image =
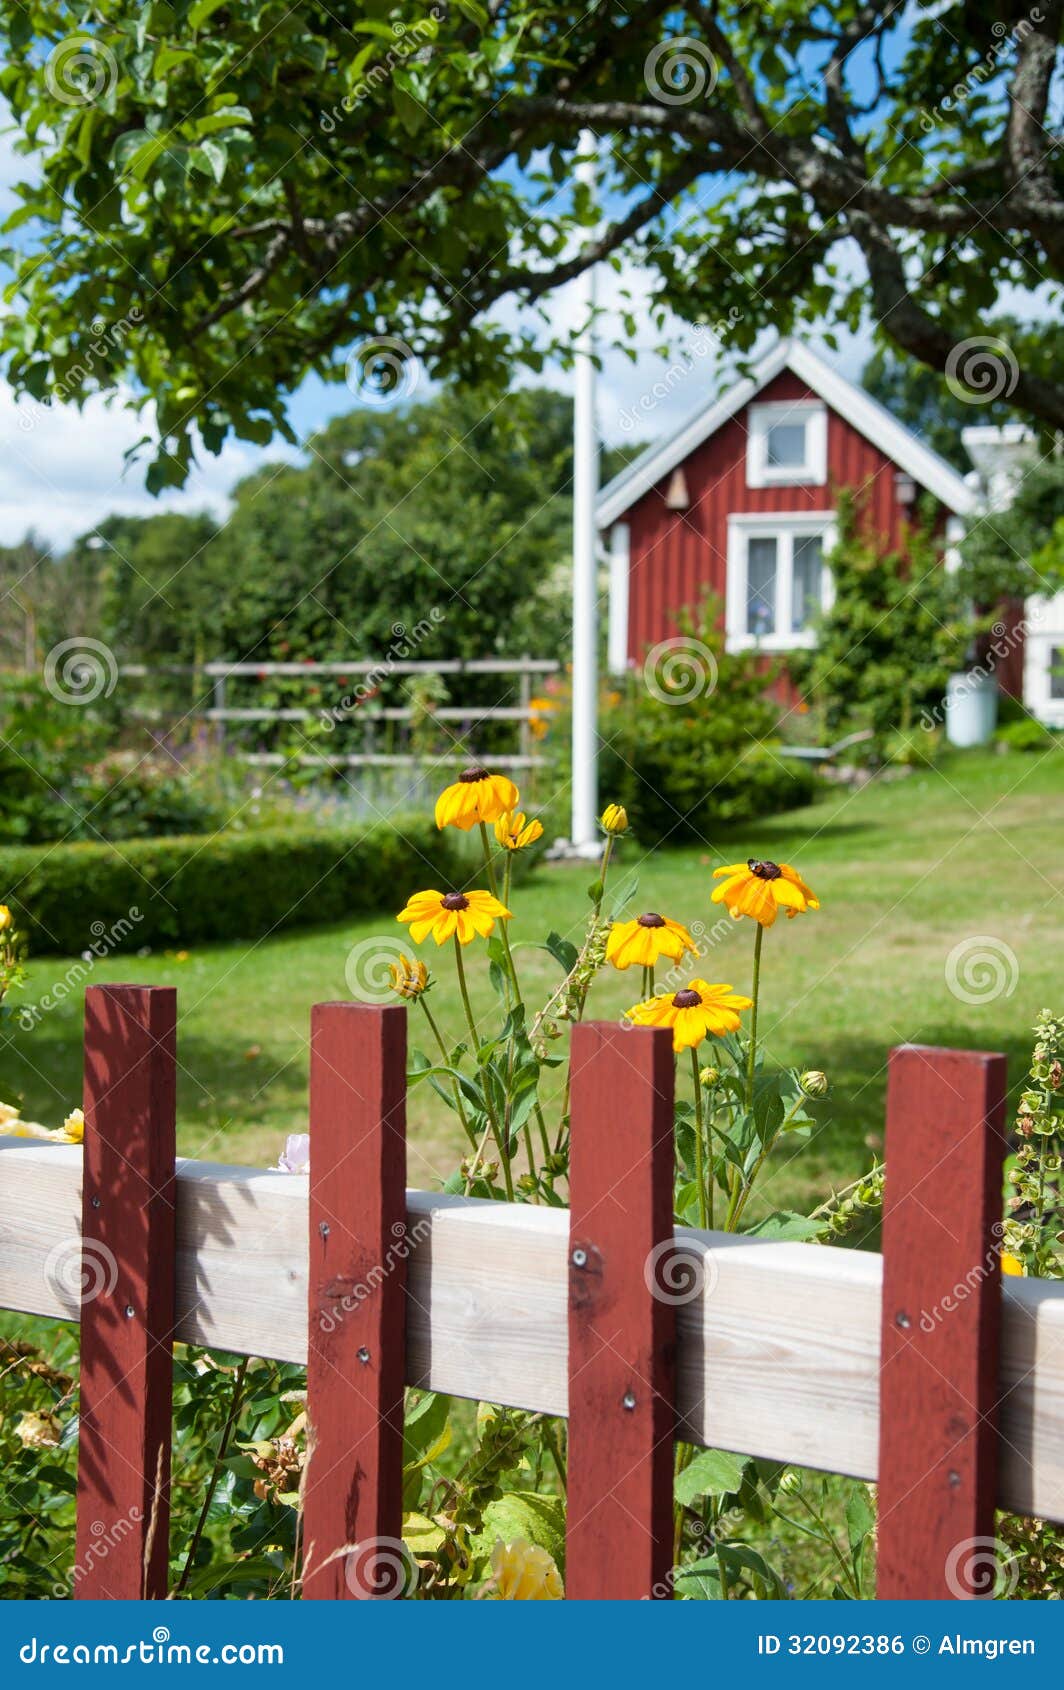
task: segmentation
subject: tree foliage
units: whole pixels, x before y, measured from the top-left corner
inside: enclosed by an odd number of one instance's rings
[[[221,525],[207,515],[109,516],[56,559],[31,542],[0,555],[0,579],[17,589],[27,615],[9,617],[11,655],[21,662],[27,624],[39,627],[38,655],[59,640],[93,629],[122,662],[185,666],[215,659],[252,660],[383,658],[405,634],[417,643],[409,654],[428,661],[501,655],[557,656],[567,627],[571,530],[572,424],[570,400],[538,388],[494,399],[475,393],[446,392],[393,411],[369,409],[338,417],[310,442],[305,463],[271,462],[236,487],[232,512]],[[188,702],[188,682],[174,694]]]
[[[216,452],[230,433],[261,444],[288,428],[285,397],[311,373],[370,391],[406,380],[411,363],[499,384],[518,358],[537,367],[562,334],[534,320],[548,292],[598,260],[633,260],[649,273],[651,323],[673,310],[690,320],[727,323],[730,347],[745,353],[764,327],[854,326],[869,310],[891,344],[963,382],[972,342],[984,334],[1001,286],[1057,288],[1064,268],[1064,164],[1047,125],[1064,0],[982,9],[960,0],[923,8],[849,0],[645,4],[635,8],[522,0],[335,0],[291,6],[287,0],[26,0],[0,17],[6,62],[0,82],[32,164],[9,228],[13,279],[1,340],[16,389],[43,403],[125,385],[136,403],[154,402],[159,442],[149,476],[155,488],[185,479],[196,439]],[[1054,427],[1064,426],[1064,383],[1019,356],[1006,360],[1004,383],[1016,407]],[[599,195],[572,181],[582,130],[600,138]],[[633,306],[621,326],[629,343],[648,317]]]

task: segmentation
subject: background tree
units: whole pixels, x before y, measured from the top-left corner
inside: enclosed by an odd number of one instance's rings
[[[938,372],[887,346],[877,347],[861,372],[862,385],[962,474],[972,471],[972,461],[962,443],[962,430],[973,425],[1001,425],[1018,421],[1030,424],[1031,420],[1003,395],[994,396],[997,375],[1010,355],[1050,379],[1064,366],[1064,330],[1058,322],[1022,323],[1013,316],[1003,315],[989,319],[986,326],[991,360],[984,368],[991,385],[983,395],[943,378]],[[1054,431],[1036,424],[1032,430],[1045,449],[1049,448]],[[993,346],[1001,348],[995,371]]]
[[[673,309],[689,320],[728,321],[730,346],[745,353],[765,327],[854,326],[869,310],[884,338],[928,366],[963,382],[1003,287],[1058,290],[1064,268],[1064,163],[1048,123],[1064,0],[1012,0],[990,12],[960,0],[923,8],[852,1],[650,1],[636,8],[523,0],[336,0],[292,6],[283,0],[95,0],[76,24],[63,0],[26,0],[0,17],[7,61],[0,80],[35,172],[10,223],[13,279],[2,341],[15,387],[40,401],[129,384],[135,403],[155,400],[159,445],[149,474],[153,487],[184,480],[197,436],[214,452],[231,432],[260,444],[287,428],[285,398],[311,372],[371,389],[403,381],[413,357],[434,371],[501,383],[517,358],[536,366],[565,335],[533,319],[549,291],[596,261],[627,259],[646,268],[652,303],[623,321],[625,339]],[[1010,350],[995,379],[1019,410],[1054,428],[1064,425],[1064,383]],[[572,187],[579,133],[590,127],[602,144],[601,196]]]

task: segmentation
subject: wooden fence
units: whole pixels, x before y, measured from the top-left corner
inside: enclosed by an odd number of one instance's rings
[[[312,1011],[309,1178],[175,1159],[175,990],[103,985],[86,993],[85,1148],[0,1142],[0,1306],[81,1322],[82,1394],[78,1481],[78,1597],[133,1598],[165,1595],[173,1340],[307,1364],[310,1455],[305,1485],[305,1596],[332,1599],[367,1593],[350,1574],[351,1558],[400,1539],[404,1384],[569,1417],[567,1596],[576,1599],[670,1595],[674,1439],[879,1481],[878,1586],[880,1596],[928,1598],[973,1594],[962,1551],[994,1539],[994,1506],[1064,1520],[1064,1285],[999,1276],[1005,1077],[1003,1057],[905,1045],[890,1054],[884,1255],[673,1228],[673,1059],[669,1032],[590,1023],[573,1029],[571,1211],[405,1190],[406,1008],[321,1003]],[[137,1523],[102,1559],[89,1554],[94,1523],[122,1518]],[[72,1248],[79,1252],[82,1295],[74,1301],[53,1264]]]
[[[379,730],[391,723],[408,728],[422,713],[411,705],[387,705],[374,697],[381,684],[406,676],[433,675],[452,681],[465,677],[495,676],[516,681],[516,704],[439,703],[428,712],[429,718],[459,731],[451,753],[433,753],[432,762],[460,761],[469,754],[461,742],[489,724],[510,723],[516,728],[517,752],[492,752],[493,765],[517,771],[541,766],[534,747],[534,725],[543,718],[533,703],[533,687],[561,670],[557,661],[522,657],[439,661],[383,659],[377,661],[319,662],[211,662],[196,666],[124,665],[118,672],[124,679],[147,680],[160,674],[192,676],[197,701],[182,719],[212,723],[223,743],[226,729],[261,724],[264,729],[281,723],[308,724],[329,717],[337,729],[358,728],[363,743],[360,751],[337,748],[301,751],[294,756],[272,750],[245,753],[247,763],[280,766],[294,761],[310,767],[408,768],[418,760],[412,750],[382,751],[376,746]],[[277,679],[315,681],[323,677],[337,684],[337,695],[330,705],[281,707],[264,705],[233,706],[227,686],[231,680],[261,682]]]

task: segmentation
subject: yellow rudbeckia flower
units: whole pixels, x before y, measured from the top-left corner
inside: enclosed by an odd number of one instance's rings
[[[1022,1262],[1012,1253],[1002,1250],[1000,1259],[1001,1271],[1005,1276],[1023,1276],[1024,1270]]]
[[[431,934],[439,947],[455,935],[461,945],[469,944],[476,936],[489,937],[497,920],[510,918],[511,913],[488,891],[478,890],[445,894],[435,890],[428,890],[414,894],[396,919],[409,924],[411,937],[415,943],[420,943]]]
[[[492,1553],[491,1562],[496,1599],[529,1600],[561,1599],[564,1593],[557,1567],[549,1551],[519,1539],[508,1545],[497,1542]]]
[[[517,811],[508,811],[496,820],[494,828],[495,837],[499,845],[510,851],[523,848],[539,839],[544,832],[542,824],[537,818],[527,822],[524,812]]]
[[[626,811],[624,807],[616,804],[610,804],[605,809],[600,819],[600,824],[606,834],[613,836],[621,835],[628,830],[628,820]]]
[[[740,1025],[739,1011],[752,1008],[752,999],[733,992],[730,984],[712,984],[700,979],[693,979],[682,989],[674,994],[662,994],[637,1005],[627,1012],[629,1019],[638,1025],[672,1028],[674,1052],[696,1047],[707,1035],[718,1036],[738,1030]]]
[[[724,877],[721,884],[712,891],[713,903],[724,903],[733,917],[750,916],[764,928],[773,924],[781,907],[786,909],[788,918],[820,907],[819,901],[791,865],[760,859],[750,859],[746,862],[714,869],[714,878]]]
[[[612,924],[607,943],[606,958],[615,967],[622,971],[633,965],[653,967],[663,956],[678,962],[686,950],[697,956],[697,949],[686,927],[655,912],[647,912],[632,920]]]
[[[506,776],[494,774],[479,765],[463,770],[456,782],[447,787],[440,795],[435,804],[435,821],[439,829],[452,825],[466,832],[481,822],[492,823],[505,813],[516,809],[520,795],[515,784]]]
[[[13,916],[9,906],[5,904],[0,904],[0,932],[5,931],[13,925]]]

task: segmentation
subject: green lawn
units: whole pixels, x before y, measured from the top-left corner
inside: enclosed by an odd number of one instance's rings
[[[849,792],[830,792],[812,808],[717,838],[711,848],[662,851],[648,858],[629,840],[622,845],[619,874],[639,873],[633,912],[651,907],[692,924],[702,920],[713,941],[698,971],[742,989],[749,985],[752,924],[723,922],[709,900],[711,866],[755,853],[794,861],[822,899],[820,913],[778,924],[766,935],[761,1024],[771,1051],[782,1061],[826,1069],[833,1084],[811,1145],[775,1169],[769,1195],[774,1205],[801,1205],[861,1172],[881,1131],[886,1053],[892,1044],[909,1040],[1006,1050],[1015,1089],[1028,1060],[1030,1023],[1040,1008],[1064,1000],[1058,965],[1064,873],[1064,757],[954,753],[938,770]],[[284,936],[256,944],[203,948],[182,961],[171,952],[99,962],[91,978],[178,984],[180,995],[180,1147],[185,1154],[255,1164],[273,1162],[286,1132],[305,1127],[309,1009],[313,1001],[347,995],[344,964],[352,947],[378,936],[390,943],[400,931],[388,911],[377,919]],[[24,1115],[56,1125],[80,1094],[80,1001],[76,992],[30,1032],[15,1031],[1,1052],[0,1099],[22,1101]],[[551,928],[577,938],[587,909],[585,868],[543,866],[515,894],[512,934],[528,997],[535,1001],[559,976],[552,958],[529,947]],[[411,1183],[429,1186],[452,1170],[461,1141],[444,1106],[424,1087],[413,1094],[409,1110]],[[994,941],[1004,961],[1006,991],[969,1004],[951,993],[945,974],[951,950],[980,935]],[[443,977],[430,1000],[446,1030],[459,1038],[461,1022],[450,953],[422,952]],[[608,972],[592,994],[591,1013],[612,1017],[638,997],[638,980]],[[24,1001],[38,1001],[64,977],[68,961],[33,959]],[[486,1026],[490,992],[476,977],[473,1003]],[[396,887],[396,910],[411,888]],[[426,1041],[413,1011],[415,1042]]]

